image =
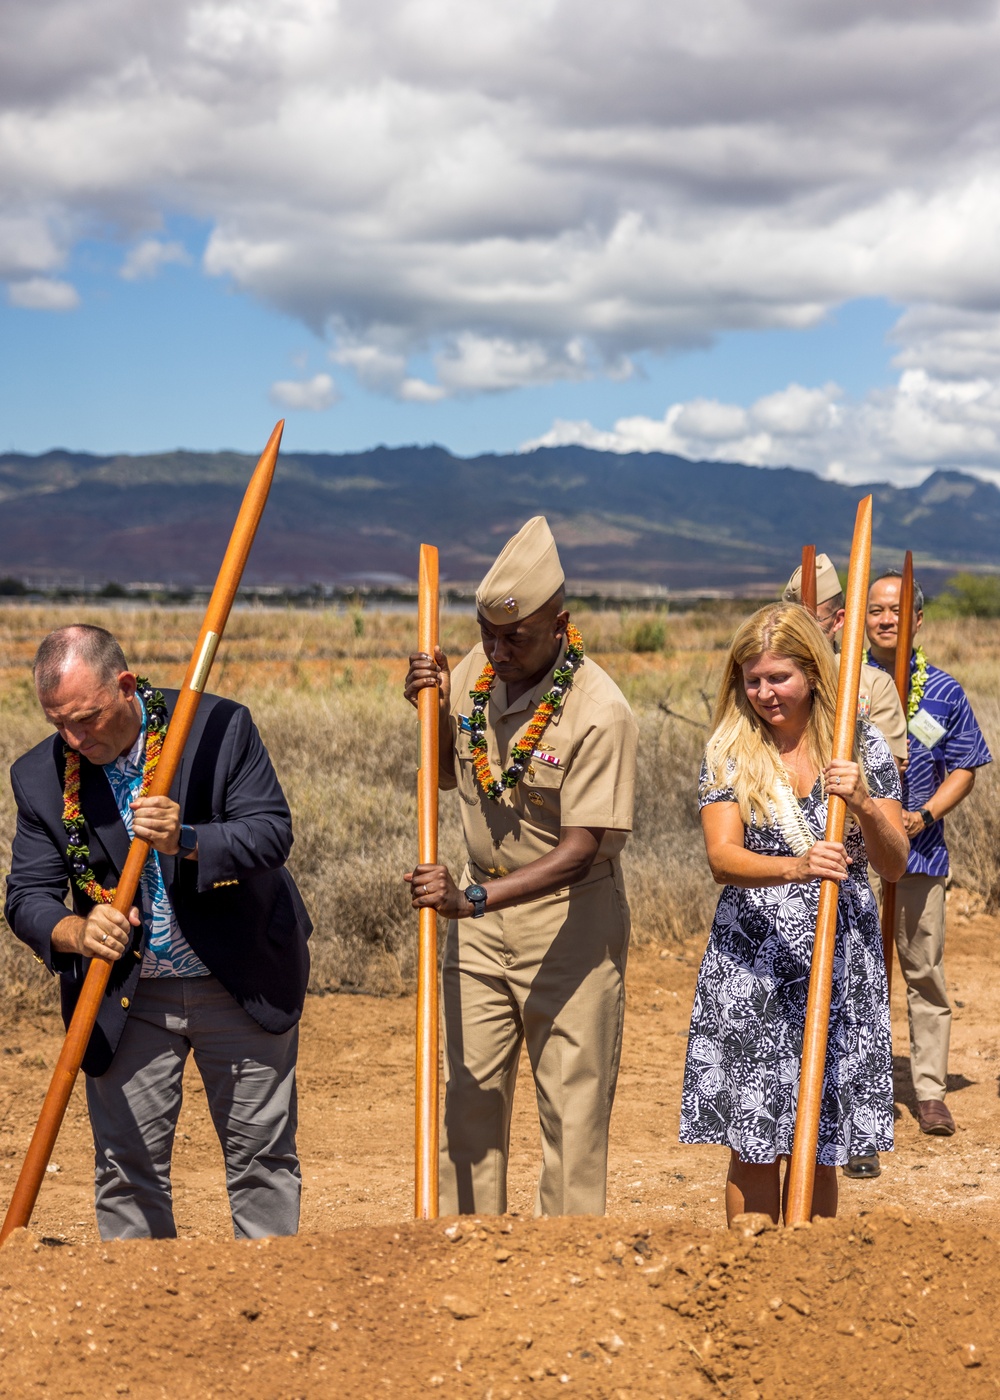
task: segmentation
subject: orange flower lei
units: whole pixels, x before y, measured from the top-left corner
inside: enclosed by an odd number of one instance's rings
[[[553,716],[561,707],[572,684],[575,672],[584,662],[584,648],[582,636],[574,624],[567,624],[567,645],[563,665],[554,669],[552,685],[544,695],[526,731],[511,751],[511,762],[501,773],[499,779],[494,778],[488,756],[485,710],[489,694],[496,677],[492,664],[487,662],[470,695],[473,707],[470,719],[470,747],[475,775],[481,789],[488,798],[495,801],[519,782],[535,748]]]
[[[76,886],[95,903],[112,903],[117,889],[107,889],[100,885],[90,865],[90,853],[85,834],[85,824],[80,805],[80,755],[67,746],[64,750],[65,761],[62,822],[67,833],[66,853]],[[153,689],[145,678],[137,677],[137,690],[145,706],[147,727],[143,776],[139,796],[146,796],[161,753],[167,726],[166,708],[162,693]]]

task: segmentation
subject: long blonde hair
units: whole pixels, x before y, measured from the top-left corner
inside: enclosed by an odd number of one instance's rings
[[[749,825],[754,814],[765,826],[773,822],[773,806],[781,787],[790,781],[768,724],[756,713],[745,691],[743,666],[766,652],[795,663],[804,672],[813,697],[805,738],[809,758],[821,771],[831,759],[838,678],[831,645],[812,615],[799,604],[780,603],[763,607],[739,627],[730,646],[723,679],[717,698],[712,731],[705,754],[710,788],[728,787],[734,790],[743,823]],[[860,763],[856,732],[853,758]]]

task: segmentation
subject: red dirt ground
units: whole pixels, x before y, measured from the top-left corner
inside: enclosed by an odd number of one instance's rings
[[[677,1111],[688,1015],[701,946],[633,954],[622,1074],[612,1130],[609,1219],[529,1220],[538,1144],[529,1079],[521,1078],[513,1138],[511,1218],[404,1224],[412,1212],[412,1000],[340,996],[309,1000],[303,1030],[300,1073],[303,1233],[296,1239],[237,1245],[230,1240],[221,1165],[196,1076],[190,1078],[174,1162],[178,1242],[99,1244],[93,1225],[90,1149],[82,1094],[76,1093],[28,1235],[16,1235],[0,1255],[0,1396],[287,1397],[459,1394],[499,1400],[523,1396],[692,1397],[975,1396],[1000,1392],[997,1099],[1000,1040],[996,921],[962,914],[963,894],[950,896],[948,973],[955,1003],[950,1103],[960,1126],[954,1139],[928,1139],[917,1132],[906,1064],[905,1012],[896,978],[897,1146],[876,1183],[842,1182],[841,1219],[796,1231],[725,1232],[722,1202],[725,1151],[677,1145]],[[6,1028],[0,1038],[0,1200],[6,1203],[58,1048],[55,1017]]]

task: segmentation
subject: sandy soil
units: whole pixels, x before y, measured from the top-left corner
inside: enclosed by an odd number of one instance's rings
[[[960,1127],[954,1139],[923,1138],[917,1130],[906,1056],[906,1021],[898,976],[895,988],[897,1146],[876,1183],[842,1182],[841,1221],[800,1231],[725,1233],[722,1201],[725,1151],[677,1144],[677,1112],[688,1016],[701,945],[632,954],[622,1075],[612,1128],[609,1220],[531,1222],[538,1133],[529,1078],[522,1077],[513,1132],[511,1218],[459,1226],[403,1224],[412,1213],[412,998],[329,997],[309,1000],[304,1021],[300,1068],[303,1233],[298,1240],[236,1245],[230,1239],[220,1157],[196,1075],[190,1076],[173,1168],[179,1242],[99,1245],[92,1221],[90,1145],[82,1094],[76,1093],[27,1237],[10,1242],[0,1264],[0,1394],[256,1395],[260,1396],[416,1394],[432,1387],[490,1398],[552,1393],[604,1396],[826,1396],[857,1387],[877,1396],[993,1394],[1000,1389],[998,1330],[1000,1157],[996,1129],[1000,1020],[997,921],[965,913],[960,892],[950,897],[948,970],[955,1006],[949,1101]],[[55,1017],[6,1028],[0,1040],[0,1200],[7,1201],[59,1045]]]

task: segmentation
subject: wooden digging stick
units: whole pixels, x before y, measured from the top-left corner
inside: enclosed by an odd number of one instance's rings
[[[167,795],[175,776],[270,490],[284,424],[282,419],[275,427],[248,485],[167,731],[148,795]],[[97,958],[92,959],[0,1233],[0,1244],[16,1228],[28,1225],[102,1001],[113,964]],[[151,847],[144,841],[133,838],[111,907],[127,916]]]
[[[910,664],[913,636],[913,577],[912,552],[907,550],[902,573],[899,602],[894,678],[904,715],[907,714],[910,679]],[[883,944],[888,990],[891,996],[894,957],[897,902],[897,888],[895,882],[882,882],[882,910],[881,911]]]
[[[439,1024],[437,978],[437,913],[432,907],[419,909],[417,997],[415,1149],[415,1214],[418,1219],[436,1219],[439,1211],[438,1170],[439,1128],[438,1107],[439,1085]],[[418,773],[418,843],[420,864],[437,863],[438,851],[439,689],[428,686],[418,692],[418,711],[420,731],[420,767]],[[439,639],[439,573],[438,548],[421,545],[419,566],[418,649],[433,658]]]
[[[795,1132],[790,1166],[786,1221],[791,1226],[811,1219],[819,1127],[826,1059],[839,893],[838,881],[825,879],[821,883],[808,993]],[[872,497],[868,496],[859,503],[849,565],[846,606],[832,753],[833,759],[850,759],[854,749],[871,547]],[[828,792],[828,813],[825,834],[826,841],[842,841],[847,808],[843,797]]]
[[[802,556],[800,580],[800,589],[802,605],[815,617],[817,610],[816,587],[816,545],[807,545],[802,547]]]

